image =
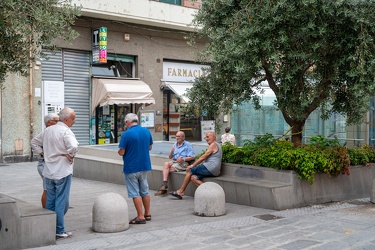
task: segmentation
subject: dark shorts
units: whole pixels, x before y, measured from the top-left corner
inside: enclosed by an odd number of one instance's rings
[[[210,171],[202,164],[199,165],[194,167],[190,169],[191,173],[199,180],[203,179],[205,177],[214,177]]]

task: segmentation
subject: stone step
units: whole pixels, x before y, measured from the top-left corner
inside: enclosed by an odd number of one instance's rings
[[[280,189],[291,188],[290,180],[280,172],[279,177],[271,171],[269,173],[261,168],[237,165],[222,164],[222,175],[218,177],[206,178],[202,181],[206,182],[209,181],[217,183],[222,187],[226,195],[226,202],[238,204],[272,209],[276,209],[278,205],[274,198],[275,190]],[[86,155],[81,151],[75,158],[74,175],[75,177],[119,184],[124,184],[124,179],[122,171],[123,167],[122,159],[118,155],[115,159],[104,157],[99,157],[101,153],[95,154],[98,156]],[[157,155],[151,155],[152,169],[148,175],[149,188],[152,190],[158,190],[162,184],[162,176],[163,164],[169,158]],[[170,174],[169,182],[168,186],[170,191],[178,189],[182,183],[185,176],[185,172],[175,172]],[[189,184],[184,195],[194,196],[196,188],[193,184]],[[267,180],[265,177],[271,177]]]
[[[56,216],[54,212],[42,208],[15,198],[1,194],[0,195],[0,224],[4,228],[0,229],[1,249],[22,249],[39,247],[53,245],[56,243],[55,233],[56,231]]]

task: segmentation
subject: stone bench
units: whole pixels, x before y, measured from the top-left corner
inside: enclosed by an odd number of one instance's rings
[[[220,185],[223,189],[225,193],[226,202],[238,204],[273,209],[277,210],[278,205],[274,198],[275,190],[289,188],[291,188],[291,183],[289,183],[261,178],[242,177],[234,175],[230,175],[231,171],[226,169],[234,168],[227,164],[222,164],[222,174],[217,177],[204,178],[202,182],[214,182]],[[162,184],[162,173],[163,167],[153,165],[153,171],[148,176],[150,189],[158,190]],[[168,186],[169,190],[177,190],[183,182],[185,176],[185,172],[174,172],[170,174]],[[194,196],[197,187],[194,184],[190,183],[185,191],[185,195]]]
[[[375,167],[357,166],[351,167],[351,172],[350,176],[342,175],[333,178],[325,174],[316,174],[314,184],[310,184],[305,180],[299,179],[297,174],[293,171],[287,170],[278,170],[270,168],[245,165],[222,163],[222,172],[219,177],[205,178],[204,182],[210,181],[218,184],[224,189],[226,202],[263,208],[277,210],[281,210],[322,203],[364,198],[371,196],[372,182],[375,177]],[[119,184],[124,184],[124,178],[122,173],[123,165],[122,160],[115,151],[91,149],[86,148],[79,151],[75,159],[74,176],[80,178],[95,180]],[[149,186],[151,190],[158,190],[162,184],[162,172],[164,162],[168,160],[167,156],[159,155],[151,155],[152,170],[148,175]],[[169,191],[177,190],[183,181],[186,172],[178,172],[176,173],[171,173],[169,180]],[[189,184],[185,192],[187,196],[194,196],[196,188],[194,184]]]
[[[0,238],[1,240],[0,249],[20,249],[40,247],[50,245],[54,245],[56,242],[56,216],[54,212],[42,208],[15,198],[1,194],[0,195]]]
[[[257,168],[248,168],[245,166],[226,164],[222,164],[222,174],[218,177],[207,178],[203,179],[204,182],[208,181],[216,183],[223,187],[225,192],[226,202],[278,210],[278,206],[274,196],[277,189],[290,187],[290,175],[288,179],[288,174],[274,174],[274,170],[268,171],[260,170]],[[124,179],[122,171],[123,167],[123,163],[121,158],[116,155],[117,159],[115,159],[98,154],[92,155],[78,154],[75,158],[74,177],[120,184],[124,184]],[[166,156],[152,155],[152,170],[148,175],[149,188],[152,190],[158,190],[162,184],[162,172],[164,162],[168,160]],[[169,183],[169,190],[177,190],[182,183],[185,176],[185,172],[175,172],[170,174]],[[184,194],[193,197],[196,189],[194,184],[189,184]]]

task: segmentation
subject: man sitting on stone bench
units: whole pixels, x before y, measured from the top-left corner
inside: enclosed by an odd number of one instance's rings
[[[195,156],[191,142],[185,141],[185,136],[184,132],[180,131],[176,133],[176,140],[177,142],[173,145],[171,150],[169,154],[169,158],[173,161],[168,161],[164,163],[163,172],[163,183],[160,189],[155,194],[155,196],[166,195],[168,190],[168,181],[169,173],[172,172],[185,171],[187,167],[191,162],[195,160]]]
[[[220,144],[216,142],[216,137],[215,133],[211,132],[207,132],[205,138],[205,139],[209,145],[205,153],[191,165],[187,166],[186,173],[182,186],[176,191],[169,192],[169,194],[181,200],[190,181],[192,181],[197,187],[203,183],[202,179],[206,177],[215,177],[220,175],[221,168],[222,154],[222,150]]]

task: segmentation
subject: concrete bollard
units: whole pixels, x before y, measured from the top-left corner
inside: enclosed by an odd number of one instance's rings
[[[373,180],[372,191],[371,195],[370,200],[371,203],[375,203],[375,177]]]
[[[226,214],[225,203],[225,195],[224,191],[222,187],[216,183],[212,182],[206,182],[197,187],[194,197],[195,210],[195,214],[199,216],[210,216],[212,217],[224,215]]]
[[[97,232],[106,233],[111,233],[124,231],[129,228],[129,218],[128,205],[125,199],[120,195],[116,193],[107,193],[99,196],[96,200],[93,206],[92,215],[92,227],[93,231]]]

